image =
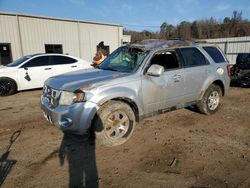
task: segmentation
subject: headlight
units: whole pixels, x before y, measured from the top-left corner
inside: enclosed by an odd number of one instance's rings
[[[59,105],[70,105],[74,103],[81,102],[85,101],[84,100],[85,93],[79,90],[78,90],[74,92],[62,91],[61,94],[59,102]]]

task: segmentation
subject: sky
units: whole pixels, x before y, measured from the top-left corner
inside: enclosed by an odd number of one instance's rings
[[[208,19],[212,17],[222,21],[226,17],[231,17],[234,10],[242,11],[242,17],[246,19],[250,20],[250,0],[171,0],[0,0],[0,12],[7,12],[27,14],[41,16],[57,17],[89,21],[103,22],[108,23],[121,24],[125,29],[140,31],[144,30],[159,31],[160,25],[164,22],[171,24],[176,25],[183,21],[187,21],[191,22],[195,20],[204,19]]]

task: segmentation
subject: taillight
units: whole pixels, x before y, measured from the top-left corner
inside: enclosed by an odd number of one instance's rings
[[[230,76],[230,69],[231,65],[229,63],[227,66],[227,72],[229,78]]]

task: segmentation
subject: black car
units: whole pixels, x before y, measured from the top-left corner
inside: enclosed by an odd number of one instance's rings
[[[236,60],[236,64],[234,64],[231,68],[231,85],[234,86],[250,86],[250,53],[239,53]]]

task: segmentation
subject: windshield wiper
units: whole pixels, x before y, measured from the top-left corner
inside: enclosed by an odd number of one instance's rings
[[[108,67],[104,68],[100,68],[99,66],[100,69],[104,70],[117,71],[118,71],[118,70]]]

